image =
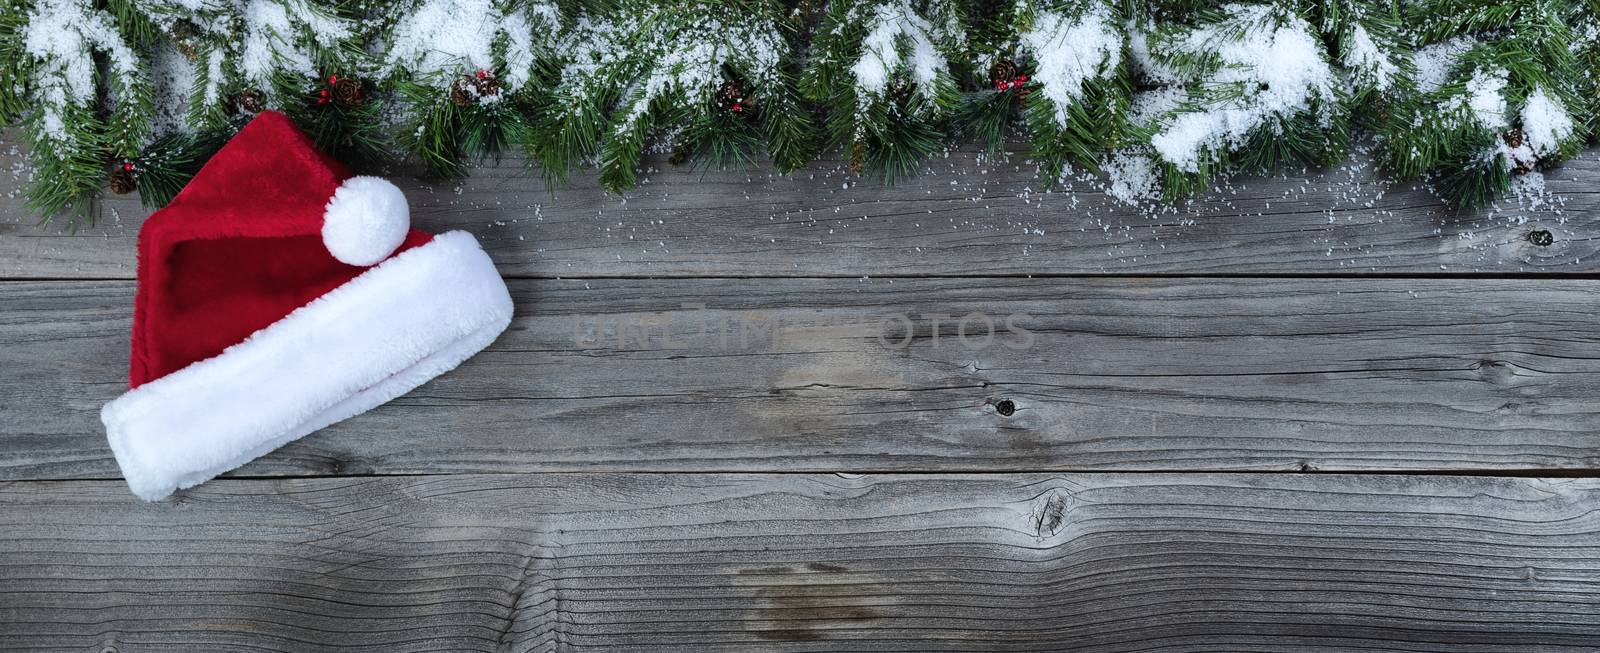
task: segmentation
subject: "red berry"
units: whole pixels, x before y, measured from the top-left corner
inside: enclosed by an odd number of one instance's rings
[[[742,112],[742,105],[738,103],[732,104],[731,111],[736,112]]]
[[[125,161],[122,165],[123,171],[128,172],[133,172],[135,168],[133,162],[129,161]]]
[[[336,85],[339,79],[337,75],[330,75],[328,79],[328,85]]]
[[[475,72],[478,79],[485,79],[489,77],[489,71],[481,69]]]
[[[1022,75],[1017,78],[1018,83],[1025,83],[1029,79],[1027,75]]]

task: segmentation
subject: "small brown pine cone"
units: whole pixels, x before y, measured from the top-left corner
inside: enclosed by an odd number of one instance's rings
[[[865,168],[865,152],[866,148],[864,143],[858,140],[852,144],[849,164],[849,168],[852,172],[859,173]]]
[[[473,79],[473,86],[479,98],[485,98],[497,96],[501,92],[502,86],[498,79],[492,76],[486,76]]]
[[[238,109],[251,114],[259,113],[264,109],[262,95],[257,91],[252,90],[238,94],[234,99],[233,105]]]
[[[172,37],[176,48],[188,61],[196,61],[198,57],[198,46],[202,33],[199,27],[187,19],[180,19],[172,24],[168,32]]]
[[[363,102],[362,84],[355,79],[347,77],[339,77],[332,87],[332,99],[338,105],[347,107],[356,106]]]
[[[462,83],[458,83],[451,86],[450,96],[452,103],[459,107],[464,107],[469,105],[476,101],[474,93],[468,86]]]
[[[1520,147],[1524,141],[1524,136],[1522,131],[1517,128],[1510,128],[1504,133],[1502,137],[1507,146],[1513,148]]]
[[[459,77],[451,87],[451,99],[454,104],[464,107],[480,101],[484,98],[497,96],[501,91],[501,84],[493,75],[480,70],[477,74],[465,74]]]
[[[1533,170],[1537,167],[1538,159],[1531,147],[1525,147],[1526,137],[1520,128],[1511,128],[1502,134],[1502,139],[1508,150],[1507,156],[1513,170],[1517,172],[1528,172]]]
[[[991,67],[989,74],[989,79],[991,86],[997,86],[1016,79],[1020,74],[1020,68],[1012,60],[1003,58],[996,61]]]
[[[716,91],[714,96],[717,103],[725,108],[744,101],[745,92],[737,81],[733,80],[725,80]]]
[[[747,116],[752,115],[757,106],[756,98],[736,80],[727,80],[715,91],[714,98],[718,106],[731,112]]]
[[[116,194],[123,195],[134,191],[136,188],[133,172],[120,165],[112,171],[109,186],[111,191]]]

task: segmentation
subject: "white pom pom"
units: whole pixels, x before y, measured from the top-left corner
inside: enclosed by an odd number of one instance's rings
[[[402,244],[410,228],[408,204],[401,190],[387,180],[369,176],[355,176],[344,181],[327,204],[322,229],[323,242],[332,255],[341,262],[357,266],[371,266],[383,260]]]

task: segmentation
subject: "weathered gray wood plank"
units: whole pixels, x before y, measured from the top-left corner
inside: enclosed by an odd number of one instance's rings
[[[1517,210],[1456,214],[1418,187],[1389,188],[1374,181],[1364,160],[1331,171],[1249,179],[1158,216],[1113,201],[1089,181],[1074,181],[1070,189],[1046,193],[1023,156],[987,162],[970,146],[931,163],[923,176],[892,188],[849,174],[832,161],[788,178],[763,170],[706,172],[673,168],[661,162],[643,186],[621,197],[601,191],[586,171],[553,193],[517,159],[484,166],[460,185],[402,181],[413,203],[416,223],[428,229],[463,228],[478,234],[506,274],[523,277],[678,275],[769,276],[1224,273],[1519,272],[1592,273],[1600,256],[1600,195],[1594,191],[1600,160],[1594,153],[1549,174],[1548,191],[1566,199],[1559,212]],[[62,223],[41,228],[18,206],[0,204],[0,278],[131,278],[134,272],[134,238],[146,212],[131,196],[108,196],[102,204],[98,226],[69,234]],[[1550,232],[1554,243],[1537,247],[1525,237],[1536,229]]]
[[[1592,651],[1600,642],[1600,487],[1595,479],[1302,475],[949,475],[927,476],[565,474],[216,481],[161,504],[139,504],[117,482],[10,482],[0,491],[0,649],[144,650],[605,651],[1077,650],[1096,651]]]
[[[448,471],[848,471],[1578,469],[1600,466],[1600,340],[1595,334],[1600,281],[1548,279],[1057,279],[523,280],[510,283],[519,313],[508,334],[460,369],[370,413],[318,433],[242,469],[245,475],[438,473]],[[97,417],[100,404],[123,391],[132,285],[128,282],[0,282],[0,479],[117,478]],[[963,339],[956,317],[986,315],[1002,332],[986,344],[981,319],[969,318]],[[1029,334],[1004,331],[1007,318]]]

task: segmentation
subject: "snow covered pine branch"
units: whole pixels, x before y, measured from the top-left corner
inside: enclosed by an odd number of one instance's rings
[[[27,196],[39,213],[84,212],[89,198],[106,186],[163,205],[229,136],[258,112],[274,108],[288,115],[328,153],[359,169],[411,155],[440,177],[465,175],[468,158],[522,150],[556,183],[582,165],[598,164],[602,183],[618,191],[637,183],[641,158],[651,150],[671,152],[672,162],[727,166],[769,158],[784,172],[802,167],[824,149],[841,149],[853,168],[894,180],[918,172],[924,158],[972,136],[995,148],[1008,139],[1023,139],[1047,184],[1075,169],[1108,174],[1111,193],[1129,202],[1169,200],[1204,191],[1222,174],[1336,162],[1362,134],[1375,142],[1383,169],[1394,179],[1423,179],[1454,204],[1477,205],[1541,180],[1540,172],[1572,156],[1596,135],[1600,33],[1597,3],[1581,0],[1287,0],[1218,4],[1197,1],[1029,0],[971,3],[952,0],[377,0],[336,4],[307,0],[18,0],[0,15],[0,120],[25,132],[35,172]]]

